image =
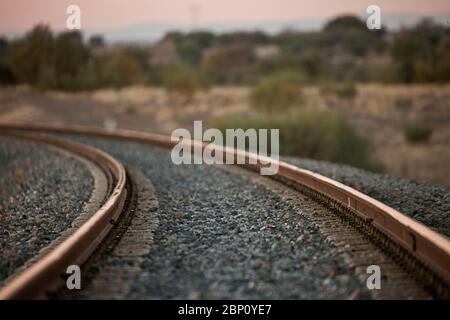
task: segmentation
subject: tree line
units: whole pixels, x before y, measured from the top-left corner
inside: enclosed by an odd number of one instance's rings
[[[450,28],[434,23],[430,20],[424,20],[412,27],[393,32],[383,30],[368,30],[364,22],[355,16],[342,16],[329,21],[322,30],[313,32],[285,31],[275,35],[269,35],[262,32],[239,32],[220,34],[204,31],[197,31],[188,33],[168,32],[161,41],[172,44],[176,54],[172,60],[162,64],[152,62],[152,48],[141,46],[102,46],[103,42],[97,37],[88,43],[79,32],[54,33],[47,25],[37,25],[19,39],[9,41],[0,37],[0,84],[28,84],[44,89],[69,90],[88,90],[103,87],[119,87],[133,84],[160,85],[175,89],[184,90],[211,85],[254,85],[273,75],[291,73],[290,78],[295,78],[295,84],[319,84],[337,82],[425,83],[442,83],[450,81]],[[265,48],[271,52],[267,57],[258,57],[257,48]]]

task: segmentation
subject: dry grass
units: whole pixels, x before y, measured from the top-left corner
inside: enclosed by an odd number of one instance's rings
[[[408,178],[429,180],[441,184],[450,186],[450,85],[441,86],[435,85],[424,86],[420,85],[407,86],[357,85],[357,95],[352,99],[344,99],[334,95],[322,95],[318,87],[303,87],[304,106],[322,110],[336,110],[344,113],[351,124],[372,138],[376,158],[383,166],[388,173]],[[38,103],[38,94],[33,90],[33,96],[27,100],[30,89],[17,90],[12,94],[10,89],[0,89],[0,121],[21,121],[24,117],[28,121],[42,121],[46,112],[58,117],[58,122],[85,124],[86,119],[92,122],[97,116],[101,124],[105,117],[114,116],[118,121],[119,127],[123,127],[169,134],[174,128],[181,127],[190,128],[194,120],[208,120],[227,116],[239,117],[257,112],[249,106],[249,89],[241,87],[212,88],[206,91],[197,91],[189,103],[178,104],[168,92],[160,88],[131,87],[118,90],[104,90],[87,93],[69,94],[45,93],[45,99]],[[420,121],[430,127],[433,133],[429,141],[419,144],[411,144],[406,141],[403,130],[406,124],[415,121]],[[84,105],[89,106],[89,117],[78,110],[73,110],[74,106],[82,105],[77,101],[84,101]],[[70,106],[71,112],[66,111],[62,105]],[[46,109],[46,105],[54,103],[55,107]],[[30,108],[40,112],[29,112]]]

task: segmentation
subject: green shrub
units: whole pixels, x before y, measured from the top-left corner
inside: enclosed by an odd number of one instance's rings
[[[105,69],[104,64],[105,64],[104,60],[103,62],[98,58],[91,57],[91,58],[86,64],[81,67],[79,74],[73,83],[72,90],[93,90],[102,87],[106,86],[107,81],[104,69]]]
[[[204,52],[201,65],[201,69],[212,79],[217,83],[224,84],[242,84],[246,82],[246,79],[251,78],[252,72],[252,66],[254,62],[253,49],[247,44],[242,44],[236,43],[234,44],[226,45],[212,48]]]
[[[137,61],[129,54],[125,51],[121,50],[115,50],[108,59],[104,67],[104,71],[106,82],[111,85],[117,87],[121,87],[137,83],[142,80],[142,75],[140,67]]]
[[[298,73],[290,71],[281,71],[283,72],[278,72],[267,78],[254,88],[253,89],[250,95],[250,105],[257,110],[268,111],[275,111],[286,110],[291,107],[303,103],[303,96],[301,88],[301,84],[303,83],[303,77]]]
[[[44,25],[39,25],[35,27],[22,38],[13,42],[8,49],[8,62],[13,75],[19,81],[37,86],[42,89],[51,89],[72,90],[79,89],[80,83],[76,81],[79,78],[81,70],[89,58],[89,50],[84,46],[81,33],[75,32],[64,32],[54,36],[49,27]]]
[[[330,111],[320,111],[308,109],[303,109],[295,115],[290,117],[286,116],[273,118],[262,117],[238,118],[226,118],[215,120],[210,126],[218,128],[224,132],[226,128],[233,129],[238,128],[247,129],[251,128],[260,129],[264,128],[271,129],[277,128],[280,129],[280,154],[286,156],[296,156],[347,164],[365,169],[377,171],[382,168],[371,160],[372,150],[370,140],[366,137],[362,136],[352,127],[348,123],[342,114]]]
[[[166,67],[162,72],[162,83],[165,88],[171,93],[178,94],[190,99],[194,96],[196,91],[203,85],[201,77],[198,72],[197,72],[188,65],[177,64]]]
[[[22,38],[12,43],[9,49],[9,62],[13,74],[19,81],[30,84],[36,84],[40,75],[40,70],[52,65],[54,53],[54,40],[52,32],[48,26],[40,25],[35,27]]]
[[[7,54],[9,46],[9,42],[4,38],[0,37],[0,85],[8,85],[15,84],[15,80],[11,67],[8,63],[7,58]]]
[[[355,85],[352,83],[348,82],[341,85],[336,88],[336,93],[338,97],[345,99],[350,99],[354,98],[357,94],[357,90]]]
[[[12,85],[16,83],[16,81],[9,65],[0,63],[0,85]]]
[[[353,99],[357,94],[357,90],[355,84],[351,82],[346,82],[341,84],[333,83],[328,83],[321,85],[320,90],[322,94],[327,95],[335,95],[340,98],[343,99]]]
[[[421,122],[415,121],[407,124],[404,128],[404,135],[407,142],[412,143],[419,143],[428,141],[431,137],[432,133],[432,128]]]
[[[53,67],[47,66],[41,66],[40,70],[39,71],[37,81],[36,83],[40,88],[45,89],[53,89],[57,88],[58,84],[57,74]]]

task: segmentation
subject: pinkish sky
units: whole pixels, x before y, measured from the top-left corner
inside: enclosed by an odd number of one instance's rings
[[[165,21],[179,23],[192,23],[192,6],[198,6],[198,23],[214,21],[218,22],[280,20],[318,18],[326,18],[343,13],[352,13],[359,14],[364,12],[368,5],[373,4],[379,5],[383,13],[412,13],[424,15],[442,14],[450,12],[450,0],[317,0],[304,1],[294,0],[94,0],[0,0],[0,32],[9,31],[23,32],[39,22],[49,23],[54,29],[63,29],[67,18],[66,9],[69,4],[76,4],[81,7],[82,17],[82,29],[90,30],[95,29],[107,30],[145,22],[158,21]]]

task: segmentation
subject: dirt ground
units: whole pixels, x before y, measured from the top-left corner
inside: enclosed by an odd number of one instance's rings
[[[322,96],[318,87],[308,87],[303,89],[305,98],[304,105],[320,109],[336,109],[344,112],[351,123],[359,130],[373,139],[376,160],[383,164],[387,173],[407,178],[430,181],[450,188],[450,85],[440,86],[401,86],[359,85],[357,89],[358,93],[355,98],[345,99],[334,96]],[[23,86],[17,87],[0,88],[0,123],[45,123],[72,124],[124,128],[170,134],[173,129],[181,127],[191,128],[194,120],[206,121],[226,115],[238,116],[253,113],[248,103],[249,88],[240,87],[219,87],[196,93],[195,97],[187,102],[184,98],[169,94],[162,88],[132,87],[116,90],[111,89],[82,93],[42,92],[32,88]],[[407,122],[421,119],[434,129],[430,141],[418,144],[412,144],[405,141],[403,129]]]

